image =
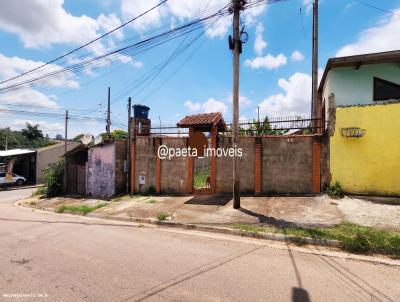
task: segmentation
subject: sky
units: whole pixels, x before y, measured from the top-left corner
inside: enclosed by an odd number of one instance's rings
[[[68,131],[70,137],[83,133],[97,134],[105,131],[105,113],[108,87],[111,87],[111,113],[112,129],[127,129],[127,100],[130,95],[134,104],[148,105],[153,125],[173,125],[186,115],[220,111],[228,122],[232,119],[232,54],[228,47],[228,36],[231,32],[231,16],[214,19],[194,32],[139,53],[120,54],[79,71],[74,70],[5,92],[0,90],[0,109],[14,110],[0,113],[0,127],[8,126],[12,129],[22,129],[26,122],[40,125],[42,131],[53,137],[57,134],[64,134],[64,120],[62,116],[67,108],[70,116]],[[240,119],[255,119],[259,107],[261,117],[270,116],[308,115],[310,111],[312,46],[312,0],[286,0],[255,7],[242,12],[242,21],[249,38],[243,49],[240,61]],[[88,42],[156,5],[161,0],[29,0],[0,0],[0,80],[5,80],[39,66]],[[400,0],[320,0],[319,51],[319,75],[323,72],[328,58],[400,49]],[[52,72],[142,40],[160,32],[172,29],[217,10],[230,2],[225,0],[169,0],[154,10],[108,36],[31,74],[0,85],[0,88]],[[168,61],[160,73],[154,73],[155,68]]]

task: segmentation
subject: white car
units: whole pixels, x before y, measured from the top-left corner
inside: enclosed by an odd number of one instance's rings
[[[23,177],[13,173],[12,176],[12,178],[8,179],[6,179],[6,173],[4,172],[0,172],[0,185],[4,185],[15,184],[19,186],[23,185],[26,181],[26,178]]]

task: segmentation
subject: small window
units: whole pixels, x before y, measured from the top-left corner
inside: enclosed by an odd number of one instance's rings
[[[400,85],[395,83],[391,82],[375,77],[374,78],[374,101],[382,101],[392,99],[400,99]]]

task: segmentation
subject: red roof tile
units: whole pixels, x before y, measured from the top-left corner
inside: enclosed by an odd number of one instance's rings
[[[218,126],[219,130],[223,130],[226,129],[226,125],[221,113],[219,112],[215,112],[217,113],[207,113],[187,116],[177,123],[178,128],[179,127],[186,128],[191,127],[204,128],[208,128],[214,126]]]

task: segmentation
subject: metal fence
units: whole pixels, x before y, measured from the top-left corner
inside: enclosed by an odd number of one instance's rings
[[[282,117],[265,118],[259,121],[255,119],[251,120],[240,120],[239,122],[240,136],[254,136],[277,135],[291,135],[296,134],[303,135],[316,133],[323,128],[322,121],[321,119],[312,118],[309,116],[288,116]],[[150,128],[150,135],[156,136],[188,137],[189,133],[189,128],[180,128],[173,124],[168,125],[161,125]],[[225,136],[230,136],[232,132],[232,122],[226,123],[227,129],[223,131],[218,132]]]

